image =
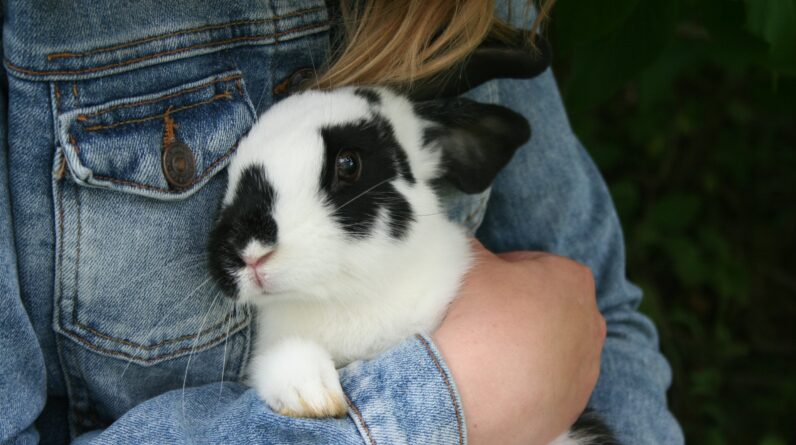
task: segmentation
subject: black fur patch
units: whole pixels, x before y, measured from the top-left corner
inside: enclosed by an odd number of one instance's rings
[[[415,184],[416,180],[411,170],[407,156],[404,150],[399,147],[395,154],[396,158],[397,166],[400,174],[405,180],[411,184]]]
[[[597,413],[592,410],[586,409],[571,428],[571,435],[576,438],[579,445],[620,445],[611,429],[606,425]]]
[[[394,179],[402,178],[413,184],[415,179],[410,170],[406,154],[395,138],[393,128],[386,119],[377,115],[367,120],[322,128],[321,135],[325,144],[325,162],[321,178],[322,188],[327,194],[330,205],[336,209],[334,215],[345,231],[354,238],[362,238],[369,235],[380,212],[386,212],[391,236],[396,239],[401,239],[414,219],[411,207],[404,197],[391,183]],[[341,150],[353,150],[359,153],[362,165],[361,176],[357,181],[351,184],[336,180],[336,157]]]
[[[381,98],[379,94],[375,91],[370,89],[360,87],[355,89],[354,93],[358,96],[363,98],[371,105],[381,105]]]
[[[250,166],[243,171],[235,190],[234,199],[230,205],[222,209],[219,219],[210,234],[208,243],[209,257],[209,267],[211,275],[226,295],[235,298],[236,292],[235,279],[230,273],[245,266],[240,256],[241,251],[254,239],[265,245],[275,244],[277,237],[277,226],[271,215],[275,193],[261,168]]]
[[[415,111],[423,118],[435,124],[426,128],[423,135],[423,141],[425,145],[436,143],[442,151],[444,178],[465,193],[479,193],[487,189],[498,173],[511,159],[515,151],[530,138],[530,125],[524,117],[507,108],[497,105],[480,103],[461,98],[422,102],[415,105]]]
[[[415,100],[425,100],[456,97],[492,79],[504,78],[527,79],[535,77],[544,72],[550,65],[552,57],[552,50],[550,45],[542,36],[536,35],[534,49],[528,46],[530,31],[519,29],[503,29],[509,31],[498,39],[488,37],[471,54],[460,62],[450,67],[441,75],[433,76],[414,82],[409,92],[411,98]]]

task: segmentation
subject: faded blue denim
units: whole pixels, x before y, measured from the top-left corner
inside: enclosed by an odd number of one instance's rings
[[[3,48],[7,81],[0,90],[0,299],[0,443],[213,443],[454,444],[466,442],[465,427],[454,382],[430,339],[414,337],[372,361],[352,364],[340,373],[351,408],[347,419],[305,420],[277,416],[240,382],[254,333],[250,312],[235,309],[215,291],[202,266],[206,238],[226,183],[224,166],[255,117],[280,98],[273,88],[299,70],[323,63],[328,43],[327,11],[322,0],[209,0],[175,3],[153,0],[122,2],[11,0],[4,3]],[[636,309],[642,295],[624,276],[624,247],[618,220],[603,181],[569,127],[552,75],[548,72],[533,81],[493,81],[470,94],[479,100],[503,103],[528,116],[535,135],[499,177],[490,196],[447,196],[452,217],[473,229],[492,250],[542,249],[573,257],[592,267],[609,330],[599,383],[591,401],[627,444],[682,444],[681,430],[667,409],[665,393],[672,376],[658,349],[656,330]],[[194,179],[184,188],[171,187],[160,166],[167,119],[173,120],[175,136],[191,148],[196,164]]]

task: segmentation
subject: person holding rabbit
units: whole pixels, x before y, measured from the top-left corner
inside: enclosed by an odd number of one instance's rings
[[[666,406],[665,392],[671,377],[651,322],[636,311],[641,292],[625,279],[622,233],[606,187],[588,156],[571,132],[550,70],[531,80],[485,80],[508,75],[512,68],[489,62],[462,89],[454,85],[479,44],[490,54],[516,42],[506,22],[521,28],[530,25],[519,9],[510,18],[506,5],[475,1],[360,2],[217,0],[176,4],[147,0],[128,5],[88,0],[62,2],[10,0],[4,3],[3,44],[6,74],[1,91],[0,224],[0,290],[5,306],[0,321],[0,443],[548,443],[568,429],[588,403],[614,431],[620,443],[682,443],[682,432]],[[510,108],[529,122],[534,133],[495,177],[491,189],[476,187],[474,196],[458,193],[454,177],[438,184],[447,214],[484,244],[473,241],[474,263],[439,327],[338,370],[347,416],[310,418],[280,415],[243,382],[260,332],[254,312],[224,297],[223,282],[208,276],[207,241],[220,216],[241,141],[263,113],[308,82],[326,90],[353,85],[382,85],[420,95],[457,93],[480,84],[466,94],[469,98]],[[304,256],[324,258],[324,246],[311,244]],[[406,209],[392,200],[388,209],[398,222]],[[355,172],[356,158],[343,156],[339,168]],[[299,116],[280,123],[300,132]]]

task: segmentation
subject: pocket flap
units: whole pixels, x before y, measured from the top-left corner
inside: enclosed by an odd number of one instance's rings
[[[182,199],[194,193],[215,174],[226,166],[237,147],[238,142],[253,124],[255,117],[254,109],[246,94],[240,72],[227,72],[176,88],[148,95],[118,100],[97,106],[77,109],[60,116],[60,142],[62,158],[75,181],[82,185],[106,188],[166,200]]]

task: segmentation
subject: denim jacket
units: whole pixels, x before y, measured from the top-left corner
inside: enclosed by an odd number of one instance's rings
[[[9,0],[4,3],[3,50],[6,73],[0,99],[0,300],[0,443],[201,443],[466,444],[466,426],[453,378],[429,337],[413,337],[372,361],[354,363],[340,372],[349,405],[347,419],[290,419],[273,413],[241,382],[254,334],[251,314],[219,297],[203,268],[205,243],[225,186],[225,168],[239,140],[259,114],[282,97],[302,74],[323,64],[330,38],[327,11],[323,0],[234,0],[106,2],[86,0]],[[448,193],[450,215],[475,231],[492,250],[541,249],[571,256],[591,266],[597,279],[600,305],[609,327],[599,384],[591,401],[627,443],[681,443],[681,431],[666,407],[665,391],[670,381],[670,369],[658,350],[655,327],[636,311],[641,293],[625,280],[622,234],[604,183],[569,128],[550,72],[534,80],[490,82],[471,94],[478,100],[504,103],[527,116],[536,134],[496,182],[487,208],[487,194],[471,198]]]

